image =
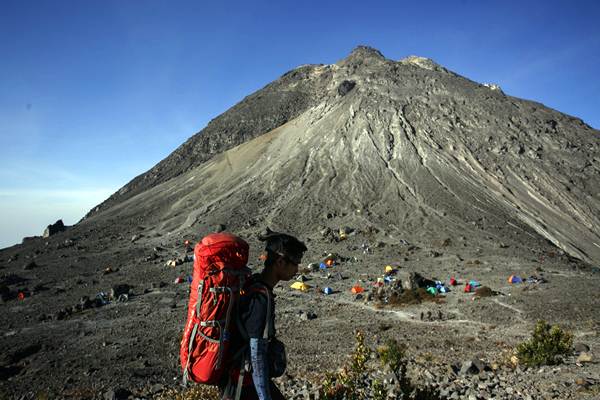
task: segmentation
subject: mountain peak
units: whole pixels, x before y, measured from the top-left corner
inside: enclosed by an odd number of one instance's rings
[[[411,55],[398,61],[402,64],[406,64],[415,65],[422,68],[434,71],[444,72],[448,72],[448,70],[429,58],[419,56]]]
[[[382,53],[378,50],[372,47],[364,45],[358,45],[357,47],[353,49],[350,55],[350,56],[371,57],[381,58],[385,58]]]
[[[349,55],[345,60],[349,61],[368,60],[386,60],[382,53],[378,50],[369,46],[364,45],[360,45],[355,48],[352,51]]]

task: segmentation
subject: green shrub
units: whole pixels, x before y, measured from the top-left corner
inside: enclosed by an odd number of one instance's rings
[[[326,373],[321,387],[319,391],[320,397],[325,400],[337,400],[354,399],[353,395],[356,390],[354,382],[350,377],[347,370],[345,369],[337,373]]]
[[[384,366],[389,366],[392,372],[394,372],[399,378],[403,371],[406,367],[405,355],[406,351],[406,345],[400,343],[394,339],[390,339],[384,347],[378,349],[378,351],[381,361]]]
[[[383,384],[383,383],[378,380],[374,380],[372,386],[372,396],[373,400],[386,400],[387,398],[387,393]]]
[[[366,364],[370,357],[371,349],[365,345],[364,336],[361,331],[357,331],[355,336],[356,342],[356,346],[350,357],[350,365],[342,368],[338,373],[326,373],[323,383],[320,390],[320,398],[327,400],[352,400],[365,398],[360,394],[365,392],[368,388],[364,387],[364,376],[367,371]]]
[[[558,364],[561,360],[559,356],[568,354],[572,351],[573,339],[572,333],[564,331],[557,325],[552,326],[541,319],[535,326],[531,340],[522,343],[517,346],[517,356],[520,362],[527,366],[549,365]]]
[[[351,368],[352,372],[356,375],[364,373],[366,370],[366,364],[370,357],[371,353],[371,349],[365,345],[365,341],[363,333],[361,331],[357,331],[355,336],[356,342],[356,346],[354,351],[351,356]]]
[[[356,334],[356,347],[351,355],[349,364],[336,373],[326,373],[319,390],[319,398],[325,400],[362,400],[366,399],[383,400],[389,397],[383,382],[373,378],[374,365],[366,365],[373,351],[364,343],[364,335],[359,330]],[[398,379],[399,385],[396,389],[396,399],[409,400],[440,400],[439,394],[435,389],[421,388],[414,385],[408,378],[406,373],[407,369],[406,346],[395,340],[390,340],[385,347],[378,350],[382,363],[390,368]]]

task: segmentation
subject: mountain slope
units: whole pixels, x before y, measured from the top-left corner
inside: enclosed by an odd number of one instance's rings
[[[345,216],[349,223],[371,223],[396,235],[419,237],[470,234],[482,241],[526,244],[548,240],[570,254],[589,262],[600,262],[600,155],[597,132],[579,120],[547,108],[540,104],[514,98],[454,74],[428,60],[414,57],[398,62],[388,60],[372,49],[358,48],[347,58],[334,65],[311,67],[311,74],[328,77],[319,102],[309,107],[296,118],[269,132],[195,166],[200,161],[187,161],[164,175],[176,177],[147,189],[107,211],[108,215],[127,216],[142,212],[163,229],[170,231],[192,231],[219,221],[235,226],[271,223],[297,230],[298,226],[313,229],[321,223],[326,213]],[[356,85],[346,94],[339,87],[352,81]],[[172,161],[184,156],[177,152],[168,158]],[[165,168],[166,163],[151,170]]]
[[[202,163],[215,155],[273,129],[294,118],[321,99],[324,87],[329,79],[327,71],[317,65],[307,65],[292,70],[260,90],[248,96],[229,110],[210,121],[208,125],[189,139],[168,156],[148,171],[136,177],[122,188],[88,213],[86,217],[131,197],[155,185],[168,180]]]

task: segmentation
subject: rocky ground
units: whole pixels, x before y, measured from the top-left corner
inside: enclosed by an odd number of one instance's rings
[[[178,357],[192,266],[184,241],[196,242],[209,232],[223,228],[250,241],[252,267],[259,271],[257,233],[267,226],[298,235],[310,247],[302,267],[309,290],[299,291],[282,282],[276,289],[278,334],[288,346],[289,372],[280,383],[290,397],[310,398],[326,371],[335,371],[353,350],[355,330],[363,331],[368,345],[375,347],[393,338],[407,345],[408,371],[417,385],[434,388],[441,398],[598,398],[600,373],[598,357],[600,318],[597,308],[600,250],[600,133],[580,120],[533,102],[509,96],[494,86],[478,84],[420,56],[392,61],[373,48],[359,47],[337,64],[302,66],[291,71],[222,114],[152,169],[131,181],[75,226],[0,251],[0,398],[152,398],[178,388],[181,376]],[[528,338],[538,318],[560,326],[574,333],[576,348],[557,366],[528,369],[512,364],[513,349]],[[428,301],[406,303],[386,292],[414,272],[449,285],[452,277],[460,284]],[[486,287],[488,296],[476,296],[463,288],[471,279]],[[308,266],[320,264],[329,253],[337,254],[336,263],[324,270]],[[369,378],[385,379],[387,392],[393,392],[395,385],[384,369]],[[522,276],[524,283],[507,283],[510,275]],[[351,288],[359,284],[366,292],[353,295]],[[387,266],[397,271],[385,280],[383,275]],[[384,289],[373,288],[380,278]]]
[[[338,241],[337,219],[324,220],[324,229],[304,236],[309,248],[303,267],[309,290],[303,293],[282,282],[276,289],[278,310],[277,329],[289,352],[289,372],[279,383],[291,398],[309,398],[324,371],[333,371],[345,362],[354,345],[354,331],[364,331],[367,343],[374,348],[392,337],[408,345],[409,373],[419,385],[437,388],[442,398],[598,398],[600,371],[597,355],[600,325],[595,297],[600,281],[599,269],[564,255],[550,244],[522,255],[523,249],[507,247],[481,248],[460,236],[417,242],[356,226],[344,241]],[[179,385],[178,347],[186,312],[188,281],[193,262],[187,261],[167,267],[169,260],[187,260],[183,240],[197,241],[200,237],[168,237],[147,226],[99,228],[87,222],[46,239],[37,238],[0,252],[2,288],[0,390],[3,398],[116,398],[124,393],[139,398],[150,398]],[[574,332],[578,351],[567,357],[561,365],[532,368],[511,365],[510,358],[516,345],[530,337],[534,322],[542,318]],[[411,271],[448,284],[452,276],[461,284],[429,301],[418,304],[389,306],[370,297],[371,288],[389,264],[398,271],[391,277],[402,280]],[[464,291],[464,282],[475,279],[498,294],[481,298]],[[307,270],[310,263],[320,263],[328,253],[338,253],[338,263],[326,269]],[[250,240],[254,267],[258,269],[260,248],[251,229],[239,233]],[[544,277],[545,283],[509,284],[506,279],[511,275]],[[367,291],[356,296],[349,289],[359,284]],[[391,391],[395,382],[388,376],[385,381]],[[334,289],[330,296],[323,293],[325,286]],[[528,257],[528,263],[515,262]]]

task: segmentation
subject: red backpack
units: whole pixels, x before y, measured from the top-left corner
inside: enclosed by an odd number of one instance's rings
[[[210,234],[195,246],[194,253],[195,257],[187,317],[180,349],[180,355],[184,384],[189,380],[205,384],[217,384],[231,361],[232,355],[230,349],[232,335],[236,333],[236,323],[237,303],[241,289],[250,275],[250,270],[246,267],[249,247],[244,240],[232,234],[223,232]]]

